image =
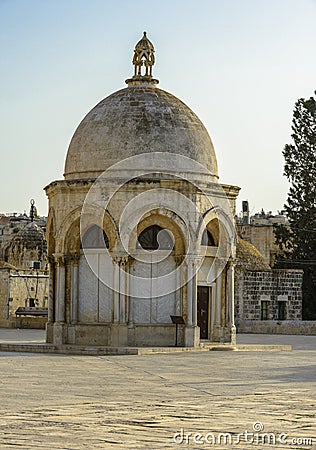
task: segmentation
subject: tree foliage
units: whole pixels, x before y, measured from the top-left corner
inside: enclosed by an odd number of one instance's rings
[[[302,98],[296,102],[293,114],[292,129],[292,143],[285,145],[283,152],[285,162],[284,173],[290,183],[287,201],[284,207],[289,219],[289,228],[281,225],[276,227],[275,232],[277,244],[284,253],[283,267],[304,268],[303,295],[303,317],[307,319],[316,319],[316,182],[316,99],[312,97],[306,100]]]

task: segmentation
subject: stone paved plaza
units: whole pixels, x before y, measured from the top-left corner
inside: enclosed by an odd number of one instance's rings
[[[169,449],[184,448],[297,449],[316,448],[316,337],[239,335],[237,340],[241,343],[290,343],[294,350],[290,352],[243,352],[221,351],[135,356],[79,356],[43,354],[0,353],[1,388],[0,397],[0,449],[104,449]],[[0,330],[0,341],[27,341],[37,342],[42,339],[42,331]],[[270,438],[276,437],[276,443],[262,442],[264,432],[271,433]],[[245,431],[255,433],[247,436],[248,443],[245,442]],[[313,438],[312,446],[306,439]],[[201,433],[195,437],[188,434]],[[219,433],[228,433],[225,437]]]

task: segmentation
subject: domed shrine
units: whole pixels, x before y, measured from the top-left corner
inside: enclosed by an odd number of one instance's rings
[[[236,246],[234,230],[235,203],[239,187],[219,184],[216,156],[210,136],[197,115],[179,99],[158,87],[158,81],[152,74],[155,61],[154,47],[145,33],[136,45],[133,58],[134,75],[126,81],[127,87],[108,96],[95,106],[82,120],[71,139],[65,163],[64,180],[51,182],[45,189],[49,200],[47,232],[50,279],[49,317],[47,325],[47,342],[58,344],[73,344],[115,346],[175,346],[175,321],[179,322],[177,344],[184,346],[198,346],[201,338],[217,342],[234,342],[235,334],[233,303],[234,295],[234,265]]]

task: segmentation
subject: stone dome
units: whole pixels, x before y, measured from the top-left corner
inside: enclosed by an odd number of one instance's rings
[[[23,243],[24,246],[29,249],[32,249],[42,245],[46,247],[46,242],[45,235],[44,231],[34,222],[30,222],[30,223],[23,227],[17,234],[13,239],[13,243]]]
[[[46,261],[47,249],[47,244],[44,231],[39,226],[32,221],[20,230],[12,240],[6,250],[6,255],[8,263],[20,268],[25,267],[29,267],[31,261]]]
[[[105,98],[88,113],[79,125],[74,134],[70,143],[66,159],[64,175],[66,180],[96,178],[114,164],[136,155],[163,152],[185,156],[205,167],[213,175],[209,181],[218,181],[218,174],[216,156],[212,142],[206,129],[194,112],[180,100],[171,94],[157,87],[159,81],[152,76],[152,68],[155,62],[154,47],[144,32],[143,38],[136,44],[133,57],[134,75],[131,79],[126,80],[128,87],[120,90]],[[170,169],[170,156],[165,165]]]
[[[143,153],[164,152],[179,154],[190,158],[201,164],[209,170],[213,176],[213,181],[217,180],[218,174],[216,157],[212,142],[205,127],[193,111],[175,96],[148,83],[143,83],[139,86],[130,86],[114,93],[103,100],[91,110],[81,122],[74,134],[69,147],[65,165],[65,171],[64,175],[66,179],[80,179],[95,178],[112,165],[129,157]]]
[[[236,249],[237,268],[242,270],[259,271],[264,271],[271,270],[270,266],[266,263],[263,256],[260,252],[254,245],[249,242],[238,237]]]

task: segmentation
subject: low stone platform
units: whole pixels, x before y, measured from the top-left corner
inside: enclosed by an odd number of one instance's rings
[[[292,351],[292,344],[297,345],[298,340],[302,341],[305,349],[309,339],[313,341],[313,337],[297,337],[293,340],[294,337],[257,335],[237,335],[237,345],[223,344],[202,340],[199,348],[189,347],[120,347],[98,346],[68,345],[61,345],[47,344],[45,341],[45,333],[41,330],[27,329],[10,329],[0,328],[0,352],[38,353],[101,356],[112,355],[144,355],[170,353],[221,351],[241,351],[246,352],[253,351]]]
[[[203,343],[198,347],[118,347],[66,345],[55,346],[51,344],[23,343],[0,343],[0,352],[38,353],[51,353],[58,354],[81,355],[99,356],[114,355],[143,355],[169,353],[194,352],[221,351],[292,351],[291,345],[261,345],[257,344],[249,345],[238,345],[234,346],[229,344]]]

